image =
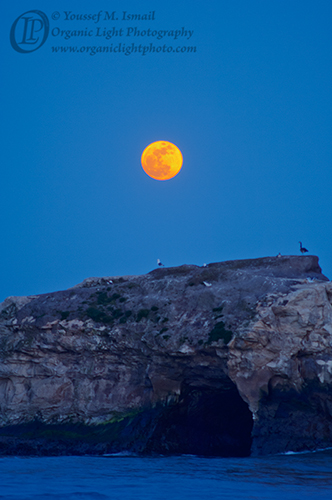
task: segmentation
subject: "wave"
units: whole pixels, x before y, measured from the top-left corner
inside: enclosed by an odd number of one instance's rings
[[[309,454],[313,454],[326,451],[332,450],[332,447],[327,447],[325,448],[321,448],[313,450],[295,451],[291,451],[291,450],[283,453],[277,454],[280,455],[296,455]]]

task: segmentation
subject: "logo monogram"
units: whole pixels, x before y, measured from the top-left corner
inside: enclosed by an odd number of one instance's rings
[[[32,52],[40,48],[45,42],[48,36],[49,30],[49,21],[47,17],[43,12],[37,10],[33,10],[24,13],[15,20],[11,28],[10,35],[10,41],[12,46],[17,52],[24,53]]]

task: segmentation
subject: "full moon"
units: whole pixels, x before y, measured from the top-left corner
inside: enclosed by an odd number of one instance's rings
[[[151,178],[158,180],[167,180],[172,178],[177,175],[181,168],[182,167],[183,159],[181,152],[177,146],[167,141],[157,141],[152,143],[144,149],[141,159],[141,163],[144,170]]]

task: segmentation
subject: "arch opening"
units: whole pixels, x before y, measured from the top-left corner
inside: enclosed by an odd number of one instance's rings
[[[247,405],[240,396],[235,385],[230,380],[222,388],[185,386],[182,392],[178,403],[166,408],[160,417],[154,431],[147,444],[146,452],[166,454],[192,454],[204,456],[238,457],[250,455],[252,440],[251,436],[253,424],[252,414]]]

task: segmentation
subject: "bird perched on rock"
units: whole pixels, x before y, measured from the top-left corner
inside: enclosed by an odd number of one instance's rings
[[[160,259],[157,259],[157,263],[159,267],[164,267],[164,264],[161,263]]]
[[[300,246],[300,250],[303,255],[305,253],[308,252],[308,250],[302,246],[302,242],[300,240],[299,242]]]

